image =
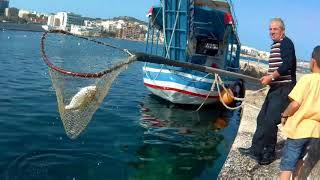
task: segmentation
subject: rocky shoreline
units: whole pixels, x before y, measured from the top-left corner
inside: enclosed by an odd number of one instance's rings
[[[239,153],[237,149],[240,147],[250,147],[252,137],[256,128],[256,118],[258,114],[268,90],[269,89],[255,93],[260,87],[247,87],[246,93],[247,103],[244,105],[242,115],[241,122],[238,131],[237,135],[231,148],[229,154],[221,171],[219,175],[218,179],[278,179],[280,158],[281,156],[281,150],[284,144],[284,137],[278,132],[278,141],[276,149],[276,160],[269,165],[265,166],[260,165],[253,160],[248,157],[244,156]],[[319,179],[320,175],[320,156],[318,152],[320,148],[320,143],[312,145],[312,149],[306,158],[306,167],[302,173],[302,179]],[[250,64],[242,61],[241,66],[242,72],[248,75],[259,77],[266,73],[267,65],[255,63],[250,62]],[[298,78],[300,78],[302,74],[298,72]]]

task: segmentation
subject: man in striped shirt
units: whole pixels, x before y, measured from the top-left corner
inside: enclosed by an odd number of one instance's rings
[[[280,124],[281,114],[289,103],[288,95],[296,83],[296,59],[294,46],[291,40],[285,36],[285,26],[281,18],[273,18],[271,21],[269,30],[271,39],[273,40],[270,53],[268,74],[262,77],[260,80],[263,85],[270,85],[270,88],[262,107],[257,118],[257,127],[252,140],[252,144],[250,148],[239,148],[240,153],[248,156],[256,160],[260,165],[267,165],[274,161],[275,157],[275,148],[277,140],[277,133],[278,129],[277,125]]]

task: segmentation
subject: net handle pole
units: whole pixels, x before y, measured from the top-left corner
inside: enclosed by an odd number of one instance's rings
[[[80,77],[87,78],[97,78],[101,77],[106,74],[122,67],[122,66],[130,64],[136,61],[148,62],[152,63],[169,65],[177,67],[181,67],[193,70],[209,73],[214,73],[218,74],[222,76],[228,76],[238,78],[255,83],[260,83],[260,80],[257,78],[238,73],[210,67],[184,62],[171,60],[163,57],[142,53],[134,53],[130,52],[126,49],[120,48],[116,46],[106,43],[85,37],[75,35],[69,32],[61,30],[49,30],[51,31],[46,31],[43,35],[41,39],[41,52],[44,62],[51,68],[63,74],[67,75]],[[72,36],[90,41],[94,42],[98,44],[111,47],[115,49],[121,50],[129,55],[129,59],[127,61],[119,63],[108,69],[100,72],[94,73],[88,73],[74,72],[68,71],[58,67],[51,63],[49,59],[46,54],[45,47],[45,40],[48,33],[58,33]]]
[[[144,53],[135,53],[135,57],[137,61],[147,62],[159,64],[164,64],[173,66],[186,68],[188,69],[195,70],[208,73],[214,73],[218,74],[222,76],[226,76],[243,79],[243,80],[255,83],[260,83],[260,79],[246,75],[240,73],[232,72],[220,69],[190,63],[186,62],[177,61],[164,58],[164,57],[146,54]]]

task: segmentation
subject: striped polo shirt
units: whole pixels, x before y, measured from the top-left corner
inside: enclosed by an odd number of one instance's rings
[[[284,83],[296,83],[296,59],[294,47],[292,41],[287,37],[282,38],[279,42],[275,42],[272,44],[269,59],[269,64],[268,73],[269,75],[273,73],[273,72],[277,70],[280,75],[280,76],[270,83],[270,85]]]

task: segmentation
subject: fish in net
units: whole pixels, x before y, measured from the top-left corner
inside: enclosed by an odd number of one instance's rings
[[[128,64],[134,61],[132,54],[128,50],[121,49],[107,43],[83,37],[76,36],[67,32],[54,30],[56,31],[45,32],[42,37],[41,42],[41,49],[43,59],[48,66],[52,84],[56,93],[59,113],[66,133],[69,138],[74,139],[78,137],[92,119],[92,117],[103,101],[109,90],[113,82],[121,72],[127,68]]]

